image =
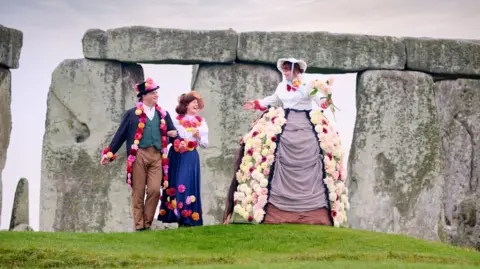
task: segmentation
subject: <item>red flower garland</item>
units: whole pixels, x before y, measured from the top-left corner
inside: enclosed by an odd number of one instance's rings
[[[179,115],[175,118],[178,120],[179,124],[185,128],[187,132],[192,131],[194,131],[192,130],[201,126],[203,120],[202,117],[201,117],[197,115],[194,117],[194,120],[187,120],[184,115]]]
[[[132,187],[131,182],[133,168],[132,167],[135,161],[138,150],[138,145],[142,137],[145,125],[147,121],[142,102],[138,102],[136,106],[135,114],[139,116],[139,120],[136,132],[134,136],[134,141],[129,153],[126,164],[127,164],[126,171],[127,169],[127,182],[130,188]],[[160,106],[156,105],[155,108],[161,115],[160,132],[161,130],[162,147],[161,151],[162,155],[163,177],[163,189],[168,188],[168,161],[167,148],[168,144],[167,137],[167,128],[165,119],[166,113]],[[113,161],[117,156],[111,152],[109,146],[103,150],[103,154],[106,155],[109,161]]]
[[[192,151],[198,147],[198,143],[195,141],[190,141],[186,139],[182,138],[178,138],[176,139],[175,139],[173,144],[175,152],[183,153],[187,151]],[[180,149],[180,144],[181,142],[185,142],[185,147],[181,148]]]

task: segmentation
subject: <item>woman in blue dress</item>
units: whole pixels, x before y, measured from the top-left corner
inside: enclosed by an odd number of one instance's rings
[[[196,114],[205,106],[201,97],[196,91],[192,91],[186,94],[182,94],[178,99],[178,104],[176,108],[177,116],[173,121],[179,135],[174,140],[168,154],[169,164],[168,172],[169,178],[162,194],[158,220],[167,223],[177,223],[181,226],[202,226],[203,224],[201,197],[201,184],[200,161],[197,147],[206,148],[208,145],[208,128],[206,120]]]

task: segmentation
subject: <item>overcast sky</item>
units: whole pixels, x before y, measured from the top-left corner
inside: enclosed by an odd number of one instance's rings
[[[120,0],[0,0],[0,24],[21,30],[25,34],[19,69],[12,71],[12,105],[13,127],[6,165],[2,175],[3,185],[3,205],[0,229],[6,229],[9,223],[14,190],[19,177],[28,177],[30,184],[30,224],[37,231],[39,222],[39,198],[41,151],[46,110],[46,99],[53,70],[64,59],[83,58],[81,40],[85,31],[90,28],[106,29],[133,25],[188,29],[225,29],[232,28],[237,31],[261,30],[266,31],[325,31],[343,33],[444,38],[480,39],[480,0],[369,0],[357,1],[337,0],[333,1],[315,0],[244,1],[236,0],[138,0],[134,1]],[[189,90],[191,71],[189,66],[144,66],[145,75],[153,77],[166,91],[161,91],[162,103],[172,114],[176,98],[181,93]],[[336,101],[342,110],[337,115],[337,124],[347,151],[350,146],[355,114],[355,74],[336,76]]]

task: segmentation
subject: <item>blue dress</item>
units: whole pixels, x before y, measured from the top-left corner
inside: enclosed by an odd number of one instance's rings
[[[201,182],[200,161],[197,147],[206,148],[208,145],[208,127],[206,122],[203,118],[193,115],[179,115],[173,121],[178,133],[178,138],[175,139],[168,153],[169,164],[168,175],[168,188],[163,190],[158,218],[158,220],[167,223],[177,223],[181,226],[203,226],[203,215],[201,199]],[[200,135],[200,140],[196,139],[193,135],[194,130],[198,130]],[[179,145],[183,142],[186,148],[181,150]]]

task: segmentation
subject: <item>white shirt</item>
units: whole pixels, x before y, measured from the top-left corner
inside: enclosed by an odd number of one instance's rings
[[[151,121],[155,115],[155,107],[150,107],[144,104],[143,106],[144,110],[144,112]]]
[[[209,130],[205,118],[202,118],[202,120],[201,124],[197,129],[199,130],[200,140],[196,139],[191,132],[187,132],[185,128],[181,125],[180,125],[178,120],[176,116],[173,120],[174,125],[177,130],[179,136],[190,141],[196,141],[201,148],[207,148],[208,146],[208,134]],[[190,121],[195,118],[195,115],[190,115],[186,114],[183,119],[190,120]]]
[[[287,91],[287,81],[285,80],[279,83],[273,95],[265,97],[259,101],[260,105],[265,107],[274,103],[280,100],[283,104],[283,108],[287,108],[301,110],[312,110],[312,99],[319,107],[321,103],[320,97],[318,93],[313,96],[310,95],[310,93],[313,89],[308,86],[308,82],[302,81],[302,84],[298,87],[296,91]]]

